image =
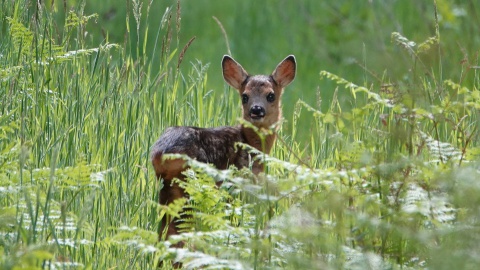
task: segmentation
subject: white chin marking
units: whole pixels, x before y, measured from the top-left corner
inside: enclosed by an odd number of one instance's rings
[[[254,122],[263,122],[264,121],[264,117],[260,117],[262,118],[251,118],[251,121]]]

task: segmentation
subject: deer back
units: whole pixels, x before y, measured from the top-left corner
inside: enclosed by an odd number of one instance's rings
[[[186,163],[177,159],[169,160],[163,160],[163,154],[184,154],[201,162],[213,164],[217,169],[227,169],[231,164],[238,168],[247,167],[249,160],[248,153],[240,148],[235,146],[236,142],[247,143],[241,131],[243,129],[239,126],[233,127],[204,128],[192,127],[169,127],[152,147],[152,161],[158,177],[167,178],[171,175],[175,178],[184,168]]]

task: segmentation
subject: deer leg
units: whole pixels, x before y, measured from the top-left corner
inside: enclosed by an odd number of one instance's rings
[[[187,197],[184,190],[180,187],[178,183],[172,183],[172,181],[164,181],[164,187],[160,190],[159,203],[162,205],[167,205],[173,202],[177,199]],[[159,235],[159,240],[167,239],[172,235],[178,234],[178,226],[181,222],[179,218],[175,217],[173,219],[170,215],[165,215],[161,221]],[[176,244],[175,243],[174,247],[184,247],[184,242],[180,242]],[[165,234],[165,238],[161,237]],[[181,215],[184,213],[180,213]]]
[[[172,183],[172,181],[164,180],[162,188],[159,193],[159,203],[162,205],[167,205],[175,200],[180,198],[187,197],[184,191],[179,185],[178,183]],[[159,241],[166,240],[172,235],[178,235],[178,227],[181,223],[180,219],[176,217],[172,218],[171,216],[166,214],[162,217],[160,225],[159,236]],[[177,248],[183,248],[185,244],[183,240],[171,246]],[[172,262],[172,266],[174,269],[178,269],[182,267],[182,264],[178,262]],[[163,267],[163,261],[159,261],[158,264],[159,267]],[[181,215],[184,213],[180,213]]]

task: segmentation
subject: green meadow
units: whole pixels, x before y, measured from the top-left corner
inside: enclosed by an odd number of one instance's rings
[[[246,1],[148,1],[4,0],[0,2],[0,269],[172,269],[171,261],[181,262],[184,269],[477,269],[480,264],[480,62],[480,4],[473,0],[430,0],[288,1],[284,0]],[[150,148],[166,127],[180,125],[211,127],[240,124],[240,97],[223,81],[220,64],[223,54],[230,54],[253,74],[269,74],[284,57],[294,53],[298,64],[297,77],[283,94],[283,118],[274,151],[261,157],[267,171],[255,177],[248,168],[221,171],[191,159],[186,182],[181,183],[191,197],[165,207],[157,203],[162,182],[156,180],[150,160]],[[192,216],[183,223],[182,233],[166,241],[158,241],[159,222],[164,215],[177,215],[185,206]],[[171,248],[178,240],[188,243],[183,249]],[[219,189],[215,181],[224,181]]]

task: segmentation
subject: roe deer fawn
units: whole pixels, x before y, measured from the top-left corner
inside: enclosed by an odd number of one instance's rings
[[[186,168],[186,162],[182,159],[164,159],[163,154],[184,154],[199,161],[212,164],[219,169],[226,169],[231,165],[241,168],[249,166],[249,153],[239,147],[234,147],[237,142],[245,143],[265,153],[269,153],[276,138],[275,132],[266,136],[265,141],[262,148],[262,140],[253,129],[242,125],[230,127],[206,128],[179,126],[168,128],[152,147],[151,157],[157,178],[163,179],[163,187],[160,191],[159,198],[160,204],[166,205],[177,199],[187,195],[181,187],[171,180],[175,178],[184,180],[182,173]],[[242,100],[243,118],[258,128],[266,129],[279,121],[281,117],[281,104],[280,99],[284,87],[288,85],[294,79],[296,72],[296,61],[293,55],[286,57],[276,68],[271,75],[257,75],[251,76],[230,56],[225,55],[222,61],[223,77],[227,83],[238,90]],[[169,220],[164,216],[160,224],[159,240],[166,229],[166,237],[179,233],[177,229],[178,219]],[[263,171],[263,165],[255,160],[252,166],[254,175]],[[184,243],[179,243],[176,247],[181,247]]]

